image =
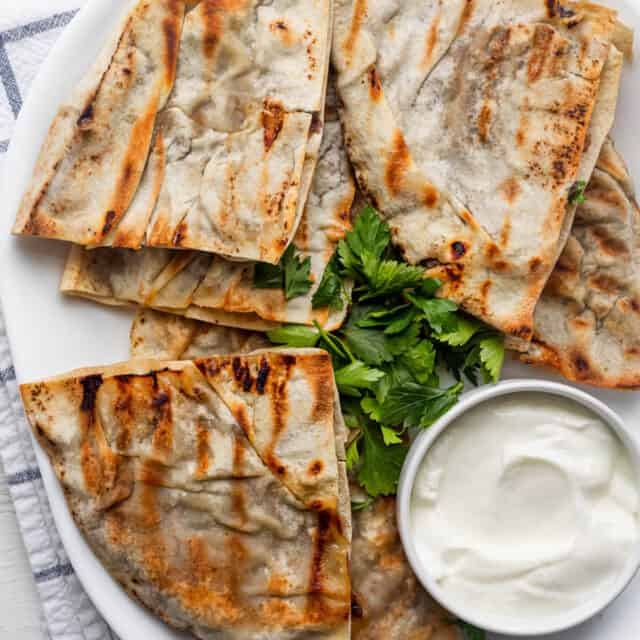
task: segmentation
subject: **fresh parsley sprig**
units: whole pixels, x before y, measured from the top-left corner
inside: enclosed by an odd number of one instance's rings
[[[583,180],[577,180],[572,186],[570,190],[568,200],[570,205],[576,205],[584,204],[586,201],[585,191],[587,186],[587,182]]]
[[[277,265],[273,265],[259,262],[255,263],[253,284],[256,288],[269,289],[284,289],[285,300],[304,295],[310,290],[312,283],[310,278],[311,260],[309,256],[303,257],[299,256],[294,245],[290,244]]]
[[[346,424],[351,430],[347,452],[347,466],[370,497],[394,494],[413,432],[429,426],[456,403],[463,389],[462,376],[476,384],[480,375],[484,381],[498,381],[504,355],[503,336],[481,322],[462,313],[454,302],[437,296],[442,282],[425,276],[423,268],[409,265],[398,258],[391,245],[391,230],[372,207],[366,207],[354,222],[353,228],[339,244],[313,298],[313,306],[343,309],[347,299],[345,281],[353,285],[352,301],[347,320],[339,331],[329,332],[316,323],[314,327],[290,325],[269,332],[268,336],[273,343],[297,347],[317,347],[325,349],[332,357]],[[450,380],[440,383],[447,374]]]

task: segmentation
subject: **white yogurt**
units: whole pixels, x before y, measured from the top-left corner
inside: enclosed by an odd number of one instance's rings
[[[411,501],[411,530],[417,554],[446,595],[452,608],[476,612],[476,618],[522,627],[564,614],[611,588],[626,568],[630,555],[635,553],[640,531],[638,514],[639,494],[629,454],[615,433],[599,417],[570,399],[539,393],[521,392],[485,402],[469,410],[448,426],[428,451],[417,474]]]

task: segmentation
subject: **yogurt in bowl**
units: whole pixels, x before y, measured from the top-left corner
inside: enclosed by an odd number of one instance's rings
[[[602,403],[571,387],[548,381],[510,381],[467,394],[455,408],[416,439],[403,468],[398,494],[398,520],[405,549],[416,575],[432,595],[456,615],[488,630],[515,635],[545,634],[566,629],[596,614],[624,589],[640,564],[640,452],[619,418]]]

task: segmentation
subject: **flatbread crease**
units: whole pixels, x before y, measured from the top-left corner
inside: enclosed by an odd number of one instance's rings
[[[581,173],[590,174],[595,159],[583,156],[616,26],[616,12],[590,4],[547,2],[540,0],[472,0],[370,3],[365,0],[337,0],[333,52],[347,148],[361,189],[390,223],[394,241],[409,262],[422,264],[445,283],[440,294],[459,302],[465,310],[507,333],[528,340],[533,332],[533,310],[562,246],[568,194]],[[606,120],[612,117],[615,99],[603,102],[601,117]]]
[[[322,120],[329,62],[332,0],[277,0],[267,4],[257,0],[202,0],[187,12],[181,0],[164,1],[180,16],[179,28],[172,29],[173,54],[170,77],[161,95],[149,95],[149,107],[136,129],[119,128],[118,135],[136,157],[133,165],[124,149],[113,149],[104,112],[114,121],[139,115],[140,105],[135,91],[106,91],[112,85],[122,90],[120,74],[132,71],[111,64],[107,72],[112,83],[99,83],[95,89],[96,103],[107,105],[89,119],[75,116],[80,98],[76,96],[61,111],[44,145],[33,185],[24,200],[13,232],[67,240],[89,247],[113,246],[137,249],[143,246],[194,249],[237,259],[277,263],[296,233],[315,167],[323,126]],[[141,56],[145,52],[139,40],[131,35],[137,25],[148,39],[159,38],[166,28],[160,16],[144,21],[142,13],[154,3],[141,1],[122,28],[120,39],[107,47],[115,61],[129,54]],[[102,174],[94,170],[95,158],[100,154],[110,159]],[[122,164],[126,183],[113,181],[113,165]],[[78,140],[70,155],[61,139],[65,134]],[[113,184],[117,198],[95,198]],[[158,43],[152,42],[147,58],[153,62],[158,56]],[[59,148],[60,162],[52,158],[51,148]],[[151,72],[143,84],[152,84]],[[94,68],[87,78],[97,76]]]
[[[623,160],[609,139],[602,148],[596,168],[585,192],[585,202],[578,206],[569,238],[535,310],[535,332],[528,350],[518,357],[525,362],[553,367],[570,380],[598,386],[624,389],[640,387],[640,291],[639,280],[640,258],[640,212],[636,203],[634,185]]]
[[[99,559],[126,590],[171,625],[202,638],[348,638],[351,600],[349,575],[350,521],[348,487],[343,471],[344,447],[339,405],[334,405],[333,376],[329,355],[316,349],[215,356],[183,361],[143,360],[83,370],[20,387],[27,415],[61,482],[73,517]]]

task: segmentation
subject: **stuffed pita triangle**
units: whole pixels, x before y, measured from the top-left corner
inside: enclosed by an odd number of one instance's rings
[[[588,178],[604,136],[610,127],[617,97],[617,81],[611,83],[612,96],[601,101],[600,124],[593,131],[595,154],[587,159],[584,152],[607,61],[611,61],[611,73],[619,78],[619,53],[610,45],[616,26],[616,13],[588,3],[564,4],[530,0],[472,0],[370,3],[358,0],[337,0],[333,53],[348,151],[362,190],[389,221],[396,243],[410,263],[421,263],[446,284],[440,294],[461,304],[465,310],[507,333],[528,340],[532,333],[534,308],[568,232],[567,201],[575,180]]]
[[[282,289],[259,289],[254,286],[254,263],[231,261],[205,253],[151,249],[133,250],[110,248],[86,249],[73,247],[68,258],[61,286],[62,292],[89,298],[105,304],[138,304],[162,309],[208,322],[257,330],[267,330],[281,323],[311,324],[315,320],[332,329],[342,325],[347,307],[312,309],[312,299],[338,243],[350,227],[351,209],[355,195],[355,188],[343,143],[341,127],[330,96],[317,166],[304,213],[293,242],[300,255],[311,257],[310,270],[312,285],[307,294],[287,300]]]
[[[348,566],[350,531],[348,488],[344,471],[344,427],[334,393],[333,375],[328,354],[315,350],[297,350],[230,356],[215,356],[189,361],[138,360],[113,366],[80,371],[20,387],[27,415],[63,486],[73,517],[104,566],[130,593],[174,627],[189,630],[200,638],[349,639],[350,593]]]
[[[80,245],[139,248],[144,246],[196,249],[238,259],[277,263],[296,232],[314,170],[322,129],[322,116],[328,68],[331,15],[331,0],[280,0],[267,4],[257,1],[220,3],[216,0],[202,0],[186,13],[180,38],[184,3],[180,0],[166,0],[156,3],[142,0],[124,24],[117,42],[108,44],[103,57],[111,60],[101,77],[95,68],[89,75],[85,88],[63,107],[45,143],[33,183],[20,209],[14,232],[72,241]],[[142,77],[142,85],[155,87],[153,71],[163,58],[158,42],[163,43],[166,20],[158,8],[164,6],[176,16],[173,28],[171,74],[158,92],[148,91],[150,108],[142,112],[134,75]],[[115,150],[107,127],[112,119],[122,144]],[[144,140],[126,121],[142,118],[144,113]],[[86,106],[87,95],[91,95],[92,117],[75,117]],[[155,45],[143,50],[144,39],[134,31],[136,27]],[[108,90],[131,82],[132,90],[113,92]],[[95,171],[95,158],[104,158],[104,171]],[[120,59],[136,60],[123,69]]]
[[[535,310],[535,333],[528,351],[519,357],[527,363],[551,365],[570,380],[606,387],[621,388],[635,388],[640,386],[640,212],[636,203],[633,183],[623,160],[609,139],[605,144],[584,195],[585,200],[578,207],[570,236]]]

